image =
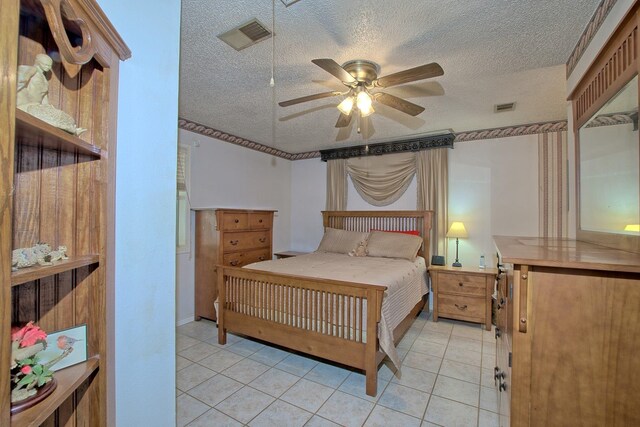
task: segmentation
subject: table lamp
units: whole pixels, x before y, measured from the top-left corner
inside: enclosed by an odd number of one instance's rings
[[[463,265],[459,261],[458,256],[458,252],[459,238],[467,238],[468,236],[467,232],[463,223],[461,222],[453,222],[450,227],[449,231],[447,232],[446,237],[451,238],[456,238],[456,255],[455,262],[451,265],[454,267],[460,267]]]

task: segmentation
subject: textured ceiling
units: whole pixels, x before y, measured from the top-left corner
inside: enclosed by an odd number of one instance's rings
[[[601,0],[479,0],[467,1],[445,0],[301,0],[286,9],[281,1],[275,0],[275,88],[270,88],[272,49],[271,38],[238,52],[222,42],[215,36],[256,17],[271,30],[272,2],[267,0],[183,0],[179,116],[246,139],[292,153],[358,144],[366,137],[370,143],[449,129],[458,132],[562,119],[566,119],[565,62]],[[340,64],[353,59],[368,59],[380,65],[383,76],[430,62],[438,62],[446,73],[440,77],[384,90],[425,107],[425,111],[415,118],[374,102],[375,111],[359,135],[354,125],[339,131],[334,126],[340,112],[335,108],[342,97],[328,98],[283,108],[277,102],[321,92],[345,89],[341,82],[310,62],[315,58],[331,58]],[[493,113],[494,104],[517,102],[514,112]]]

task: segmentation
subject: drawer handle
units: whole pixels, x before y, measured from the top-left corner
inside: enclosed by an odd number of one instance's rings
[[[459,282],[459,286],[462,287],[463,285],[463,283],[461,282]]]
[[[235,246],[236,245],[237,245],[239,241],[237,240],[232,240],[231,239],[230,244]]]
[[[465,305],[461,306],[456,303],[457,304],[454,304],[459,310],[463,311],[467,309],[467,305]]]
[[[495,332],[495,337],[496,339],[500,337],[501,337],[501,333],[500,329],[496,327]]]
[[[259,239],[259,242],[263,243],[266,242],[266,238],[264,237],[263,237]]]
[[[240,261],[235,260],[233,261],[231,261],[230,264],[232,266],[237,266],[239,262]]]
[[[236,218],[234,221],[236,224],[239,223],[239,219]]]
[[[261,219],[260,218],[258,222],[261,223],[264,221]]]
[[[258,259],[261,261],[265,260],[265,257],[264,256],[260,256]]]
[[[499,389],[500,392],[505,391],[506,391],[507,387],[507,386],[506,382],[500,382]]]

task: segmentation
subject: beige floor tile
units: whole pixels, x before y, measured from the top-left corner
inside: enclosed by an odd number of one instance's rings
[[[220,351],[219,347],[215,347],[203,342],[201,342],[184,350],[178,353],[178,355],[185,358],[195,362],[199,361],[211,355]]]
[[[427,421],[423,421],[421,425],[421,427],[440,427],[442,426],[432,423],[431,423]]]
[[[446,350],[446,345],[428,341],[422,338],[417,338],[410,350],[413,351],[422,353],[437,357],[442,358]]]
[[[387,380],[383,380],[378,377],[376,396],[370,396],[366,394],[366,377],[364,374],[356,372],[352,372],[340,386],[339,389],[341,391],[371,402],[376,402],[382,394],[389,381]]]
[[[307,423],[304,427],[340,427],[339,425],[316,415],[314,415]]]
[[[452,331],[452,336],[465,337],[480,341],[484,340],[483,339],[483,335],[484,325],[469,323],[464,324],[455,324]]]
[[[438,344],[444,345],[448,344],[450,337],[450,332],[440,332],[424,328],[418,337],[419,339],[424,340]]]
[[[494,339],[494,342],[489,342],[483,341],[483,345],[482,350],[484,354],[496,354],[496,343]]]
[[[470,338],[457,336],[452,336],[448,344],[448,348],[456,348],[464,350],[478,352],[482,352],[482,341],[475,340]]]
[[[230,352],[225,350],[222,350],[198,362],[199,364],[217,372],[221,372],[233,365],[244,359],[244,357],[235,353]]]
[[[388,358],[385,358],[378,368],[378,378],[380,382],[380,380],[389,381],[394,378],[397,371],[396,367],[393,364]]]
[[[427,393],[423,392],[397,384],[390,384],[385,390],[377,404],[421,419],[423,417],[430,395]]]
[[[446,319],[440,319],[438,322],[428,321],[423,328],[422,333],[426,330],[436,331],[442,333],[451,333],[453,329],[453,324],[450,320]]]
[[[494,369],[481,368],[481,386],[485,387],[489,387],[496,388],[496,386],[494,376]]]
[[[481,387],[480,392],[480,408],[486,410],[496,413],[498,412],[499,393],[497,389],[493,387]]]
[[[223,375],[217,375],[212,378],[195,387],[187,393],[212,407],[216,405],[242,388],[244,385]]]
[[[280,400],[276,400],[249,423],[249,426],[254,427],[302,427],[313,415],[313,414],[297,407]]]
[[[295,354],[290,354],[284,359],[276,365],[276,368],[280,369],[303,378],[304,374],[305,375],[319,363],[315,360],[311,359],[307,357]]]
[[[350,372],[348,370],[332,365],[320,362],[310,371],[306,374],[304,378],[334,388],[338,388],[342,382],[346,379]]]
[[[198,340],[185,335],[180,334],[176,334],[176,353],[178,353],[190,347],[200,343],[200,341]]]
[[[275,400],[273,397],[252,388],[246,386],[241,389],[217,405],[216,409],[237,420],[246,424],[271,404]]]
[[[214,322],[202,319],[204,320],[198,321],[194,321],[177,327],[177,333],[189,336],[196,339],[203,341],[206,339],[217,336],[217,327]]]
[[[420,419],[416,418],[410,416],[379,405],[376,405],[364,424],[364,427],[420,427]]]
[[[481,409],[480,408],[479,414],[479,418],[478,427],[499,427],[499,415],[495,413]]]
[[[316,414],[342,425],[349,427],[357,427],[363,424],[373,408],[375,404],[342,392],[336,391],[324,404]]]
[[[488,369],[492,369],[495,365],[496,367],[496,354],[482,354],[482,367]]]
[[[187,427],[242,427],[242,424],[228,416],[217,410],[212,408],[194,421],[190,423]]]
[[[472,383],[476,384],[480,384],[481,368],[476,366],[461,363],[446,359],[442,363],[439,374],[445,376]]]
[[[222,373],[231,378],[244,384],[248,384],[249,383],[270,369],[270,367],[259,362],[249,359],[244,359],[223,371]]]
[[[477,426],[478,412],[478,408],[467,405],[437,396],[432,396],[429,403],[425,416],[425,421],[431,422],[441,426],[472,427]]]
[[[272,367],[276,365],[292,353],[273,347],[265,346],[265,347],[256,352],[250,356],[251,359]]]
[[[215,372],[195,363],[177,372],[176,377],[176,384],[177,388],[183,391],[187,391],[217,374]]]
[[[194,363],[194,362],[181,356],[176,356],[176,371],[178,371]]]
[[[188,394],[184,394],[176,398],[176,425],[179,427],[185,426],[210,409],[207,405],[188,395]]]
[[[432,394],[438,396],[463,403],[472,406],[478,407],[479,401],[480,386],[476,384],[472,384],[467,382],[439,375],[434,386]]]
[[[413,351],[409,351],[407,355],[403,361],[403,366],[408,366],[414,368],[423,370],[434,373],[438,373],[443,359],[438,357],[426,354]]]
[[[298,381],[300,380],[300,377],[272,367],[271,369],[258,377],[249,384],[252,387],[271,395],[275,397],[279,397]]]
[[[482,359],[482,353],[478,352],[469,351],[455,348],[448,348],[444,355],[444,359],[451,360],[461,363],[469,364],[474,366],[481,367]]]
[[[391,380],[391,382],[419,390],[427,393],[431,393],[433,387],[436,379],[436,374],[406,366],[401,369],[401,378],[395,377]]]
[[[312,381],[301,379],[279,398],[280,399],[311,412],[316,412],[334,392],[334,389]]]
[[[225,350],[233,352],[241,355],[247,357],[251,355],[265,347],[265,345],[251,340],[246,339],[239,342],[230,345],[224,348]]]

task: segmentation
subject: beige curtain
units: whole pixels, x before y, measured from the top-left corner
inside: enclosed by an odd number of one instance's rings
[[[538,134],[539,172],[538,176],[539,186],[539,236],[544,237],[568,237],[568,196],[567,155],[567,136],[566,131]]]
[[[374,206],[386,206],[396,201],[405,192],[411,181],[415,172],[415,153],[398,153],[393,155],[370,156],[347,159],[347,170],[356,190],[365,201]]]
[[[347,160],[345,159],[327,160],[327,180],[326,203],[326,210],[346,210],[347,204]]]
[[[417,200],[417,208],[420,210],[433,210],[434,214],[430,240],[431,242],[430,254],[446,255],[446,236],[448,221],[448,148],[433,149],[420,151],[416,154]]]

